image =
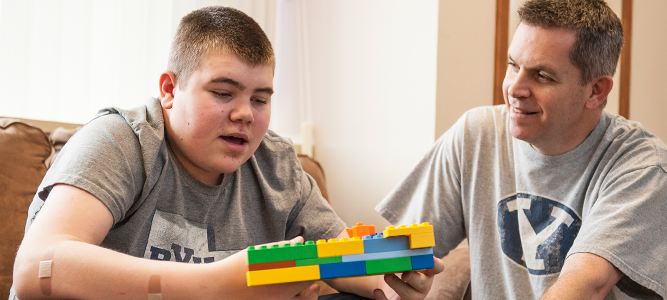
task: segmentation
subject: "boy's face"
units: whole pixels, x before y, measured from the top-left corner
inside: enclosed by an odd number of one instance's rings
[[[200,67],[190,77],[185,87],[177,81],[172,94],[163,97],[162,105],[166,113],[166,127],[171,149],[184,167],[195,178],[209,185],[219,184],[222,178],[221,173],[229,173],[235,171],[252,156],[262,140],[269,126],[271,107],[271,96],[273,92],[273,67],[265,65],[252,66],[233,54],[224,52],[219,54],[212,54],[202,59]]]

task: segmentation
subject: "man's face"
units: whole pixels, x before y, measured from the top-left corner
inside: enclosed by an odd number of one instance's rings
[[[179,82],[175,85],[172,102],[163,100],[163,106],[168,114],[167,126],[170,145],[173,152],[188,172],[199,180],[210,185],[220,184],[221,173],[229,173],[236,170],[252,156],[262,140],[269,126],[271,107],[271,96],[273,92],[273,67],[265,65],[252,66],[233,54],[224,52],[220,54],[212,54],[202,60],[200,67],[190,77],[185,87]]]
[[[553,155],[562,154],[576,147],[591,131],[589,114],[586,113],[585,104],[591,92],[591,84],[581,86],[581,71],[572,64],[569,58],[570,49],[575,41],[575,31],[555,28],[546,29],[521,23],[518,27],[508,51],[509,63],[503,85],[504,98],[510,114],[510,133],[516,138],[526,141],[542,154]]]

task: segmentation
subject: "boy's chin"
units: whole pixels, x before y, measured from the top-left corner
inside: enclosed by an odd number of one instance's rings
[[[239,160],[227,161],[222,163],[216,168],[219,173],[230,173],[234,172],[242,166],[247,160],[247,159],[243,160]]]

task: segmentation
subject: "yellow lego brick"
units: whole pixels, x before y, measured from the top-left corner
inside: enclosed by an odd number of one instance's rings
[[[412,234],[419,233],[426,233],[428,232],[433,233],[433,226],[427,222],[420,224],[413,224],[408,227],[404,225],[402,225],[397,228],[393,226],[389,226],[384,230],[383,235],[384,237],[403,236],[408,236]]]
[[[344,238],[339,240],[331,239],[327,241],[323,240],[319,240],[316,242],[318,257],[329,257],[346,255],[355,254],[360,254],[364,253],[364,245],[362,239],[358,237],[354,237],[350,239]]]
[[[247,282],[248,286],[252,286],[293,282],[315,280],[320,280],[320,274],[319,265],[311,265],[309,266],[305,266],[285,268],[260,270],[247,272]]]
[[[433,232],[426,232],[424,233],[414,233],[409,236],[410,249],[423,248],[434,247],[435,245],[434,235]]]

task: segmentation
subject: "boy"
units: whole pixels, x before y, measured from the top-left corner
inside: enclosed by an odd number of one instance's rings
[[[238,299],[290,298],[308,287],[303,298],[316,299],[318,290],[312,282],[284,284],[247,288],[245,276],[245,251],[247,246],[289,239],[293,242],[345,236],[344,224],[321,197],[313,180],[302,171],[290,144],[268,129],[273,88],[274,57],[270,43],[257,23],[241,12],[230,8],[208,7],[191,13],[182,20],[172,46],[168,70],[159,79],[160,98],[133,110],[104,109],[71,139],[45,177],[30,208],[26,234],[17,255],[14,272],[14,287],[19,298],[131,298],[162,297],[168,299],[215,298]],[[386,275],[390,285],[403,297],[424,298],[434,274],[443,268],[437,259],[435,270],[405,273],[405,282]],[[361,278],[332,281],[333,287],[371,297],[378,284],[387,292],[394,293],[381,279]]]

